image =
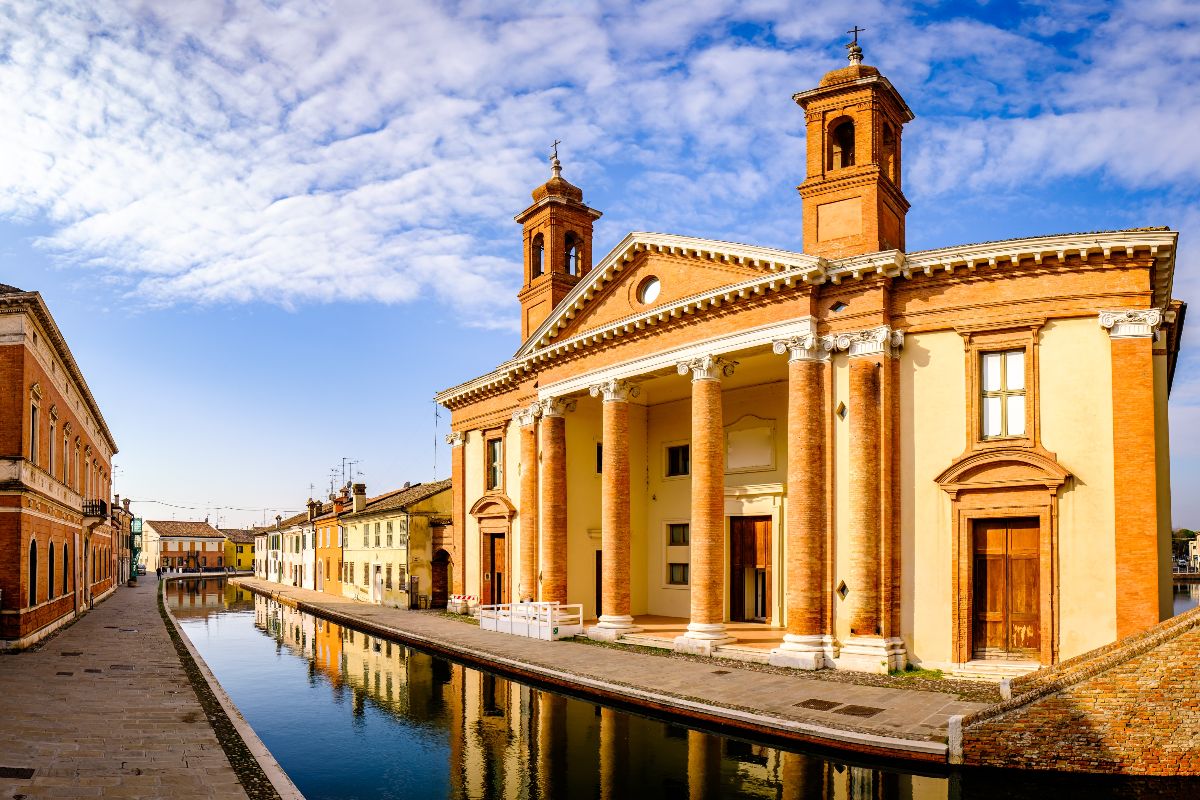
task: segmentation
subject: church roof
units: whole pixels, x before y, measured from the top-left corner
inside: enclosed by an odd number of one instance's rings
[[[551,359],[715,306],[731,305],[802,283],[837,283],[879,273],[906,280],[917,274],[960,269],[999,268],[1029,257],[1039,264],[1044,256],[1086,255],[1093,251],[1108,256],[1112,250],[1148,249],[1155,259],[1153,305],[1163,308],[1170,300],[1178,233],[1167,228],[1153,227],[1020,238],[952,246],[909,253],[891,250],[831,260],[798,252],[676,235],[639,232],[629,234],[584,277],[522,345],[514,356],[491,372],[438,393],[434,399],[441,404],[458,403],[517,382],[521,376]],[[759,275],[652,309],[559,339],[559,334],[578,313],[643,250],[753,268]]]

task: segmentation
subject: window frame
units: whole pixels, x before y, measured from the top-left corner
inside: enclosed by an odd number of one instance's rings
[[[662,474],[664,480],[679,480],[691,478],[691,466],[690,439],[680,440],[668,441],[663,443],[663,463]],[[673,474],[671,472],[671,449],[682,447],[687,448],[687,468],[684,472]]]
[[[1036,448],[1041,446],[1040,436],[1039,365],[1040,332],[1045,323],[1045,319],[1025,319],[1001,324],[986,324],[956,327],[957,332],[964,338],[966,386],[966,437],[968,450],[980,450],[1017,447]],[[987,354],[1024,351],[1025,407],[1025,430],[1023,434],[985,437],[983,433],[983,356]]]
[[[504,468],[505,450],[505,442],[502,429],[493,431],[485,432],[483,437],[483,475],[485,491],[496,492],[504,492],[505,472]],[[492,480],[492,470],[491,453],[493,443],[498,443],[495,476],[495,481]]]
[[[1009,373],[1009,356],[1020,353],[1023,361],[1027,356],[1027,351],[1023,348],[1003,350],[984,350],[979,353],[981,378],[980,414],[980,437],[985,440],[1012,439],[1024,437],[1026,419],[1022,419],[1022,433],[1014,434],[1009,432],[1009,398],[1020,397],[1022,400],[1022,417],[1027,417],[1026,411],[1028,403],[1028,384],[1023,381],[1021,390],[1009,389],[1007,384],[1012,376]],[[983,418],[989,399],[999,399],[1000,432],[996,434],[987,434]],[[1001,364],[1000,373],[1000,389],[987,389],[984,363],[988,356],[999,356]],[[1026,371],[1023,362],[1021,372],[1024,380]]]

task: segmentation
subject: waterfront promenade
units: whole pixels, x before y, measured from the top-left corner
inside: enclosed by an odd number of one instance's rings
[[[158,582],[152,574],[142,578],[136,588],[122,588],[80,620],[33,650],[0,657],[0,769],[0,797],[211,798],[247,798],[198,699],[156,604]]]
[[[320,592],[284,586],[252,578],[236,578],[241,585],[286,604],[342,624],[463,660],[467,663],[631,708],[678,714],[700,724],[798,743],[829,746],[877,756],[945,763],[947,722],[951,715],[972,713],[988,704],[958,700],[947,680],[947,693],[846,683],[758,669],[725,660],[683,659],[571,641],[547,642],[492,632],[431,612],[417,612],[366,604]]]

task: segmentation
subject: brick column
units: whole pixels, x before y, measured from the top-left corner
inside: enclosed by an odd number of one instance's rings
[[[451,511],[453,524],[452,538],[454,551],[451,573],[452,584],[449,588],[449,593],[461,594],[466,592],[465,571],[466,562],[465,553],[466,523],[465,494],[465,470],[464,447],[466,436],[465,432],[453,431],[444,438],[451,448],[452,507]],[[336,580],[341,581],[340,572]],[[336,536],[336,530],[331,535]]]
[[[567,697],[539,690],[537,694],[537,774],[539,795],[543,797],[564,797],[568,794],[567,777],[569,728],[567,722]]]
[[[1112,368],[1116,581],[1116,632],[1119,639],[1159,623],[1159,592],[1157,478],[1154,393],[1153,343],[1163,315],[1156,309],[1100,312],[1100,324],[1110,332]]]
[[[539,520],[541,539],[540,565],[541,569],[541,601],[567,603],[567,497],[565,413],[574,408],[574,402],[553,398],[541,402],[540,434],[542,449],[541,500]]]
[[[850,436],[848,467],[850,487],[849,532],[849,573],[845,577],[851,634],[842,648],[836,665],[840,668],[885,673],[907,663],[903,639],[885,637],[885,621],[892,617],[892,609],[882,607],[882,598],[899,603],[899,592],[883,591],[899,568],[899,558],[884,541],[890,534],[892,491],[884,482],[884,463],[893,464],[893,454],[884,449],[897,446],[890,430],[893,412],[883,406],[885,374],[891,367],[889,360],[898,356],[904,333],[883,327],[837,336],[832,343],[837,349],[848,351],[850,358],[849,416]],[[885,472],[893,481],[900,478],[889,469]],[[895,402],[895,392],[887,392],[888,399]],[[890,431],[885,437],[884,425]]]
[[[688,730],[688,757],[687,762],[688,796],[689,800],[709,800],[722,796],[721,775],[721,740],[714,735],[695,730]]]
[[[519,428],[520,446],[520,479],[518,519],[520,526],[519,541],[520,567],[518,587],[518,600],[523,601],[537,600],[538,534],[539,515],[538,500],[538,459],[536,422],[539,410],[537,404],[517,412],[513,418]]]
[[[691,423],[691,499],[689,583],[690,587],[690,620],[687,632],[675,640],[675,650],[710,655],[714,647],[735,641],[725,630],[724,619],[725,586],[724,441],[721,377],[732,374],[735,364],[715,356],[706,356],[677,364],[679,374],[692,374]]]
[[[629,399],[638,395],[640,389],[623,381],[612,380],[589,388],[591,395],[603,397],[602,468],[602,605],[598,625],[588,629],[588,636],[593,639],[616,640],[620,635],[637,631],[630,612],[630,478],[628,433]]]
[[[831,588],[826,585],[827,553],[827,503],[825,443],[826,432],[824,375],[829,352],[815,336],[808,335],[774,342],[774,352],[788,355],[787,502],[785,524],[786,545],[785,568],[787,615],[787,630],[782,645],[771,652],[770,664],[806,669],[818,669],[833,665],[832,636],[827,627],[826,598]]]

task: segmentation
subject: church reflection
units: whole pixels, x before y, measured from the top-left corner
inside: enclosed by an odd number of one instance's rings
[[[233,596],[230,586],[223,607],[253,610],[256,628],[309,665],[310,685],[319,692],[326,681],[336,698],[350,697],[349,710],[357,719],[375,710],[427,728],[430,739],[448,744],[449,797],[477,799],[564,798],[615,800],[646,795],[664,800],[733,797],[899,800],[947,798],[947,781],[854,766],[699,731],[562,696],[441,659],[394,642],[327,622],[260,596]]]

